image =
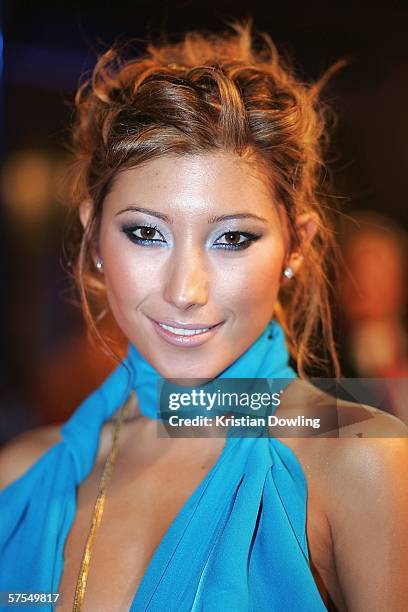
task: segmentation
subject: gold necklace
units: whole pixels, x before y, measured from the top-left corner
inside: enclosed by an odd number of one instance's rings
[[[88,576],[91,557],[96,534],[98,528],[100,524],[104,508],[107,488],[111,475],[114,462],[116,457],[119,434],[123,421],[127,418],[134,395],[134,391],[132,391],[127,401],[115,416],[115,424],[112,435],[112,443],[110,452],[105,463],[104,469],[100,481],[98,494],[93,511],[91,525],[83,555],[76,587],[73,608],[73,612],[80,612],[82,608]]]

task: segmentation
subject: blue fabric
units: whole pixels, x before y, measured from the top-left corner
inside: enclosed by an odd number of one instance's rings
[[[217,462],[183,506],[170,526],[152,558],[133,600],[131,611],[170,612],[264,612],[269,611],[318,612],[326,609],[317,589],[309,566],[305,527],[307,490],[305,476],[297,459],[289,447],[272,437],[231,437],[227,435],[223,450]],[[151,418],[160,418],[157,405],[157,382],[161,377],[131,344],[124,365],[119,365],[100,387],[91,394],[61,428],[62,440],[50,448],[29,470],[0,493],[0,591],[28,591],[57,592],[63,568],[63,548],[76,513],[76,488],[92,470],[96,458],[101,427],[125,401],[131,388],[136,389],[142,414]],[[297,374],[289,367],[284,335],[279,324],[273,320],[255,342],[219,378],[282,378],[288,384]],[[38,606],[25,606],[26,610],[38,611]],[[39,609],[53,610],[51,603]]]

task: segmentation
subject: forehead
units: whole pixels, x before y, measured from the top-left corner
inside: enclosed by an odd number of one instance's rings
[[[170,212],[175,215],[198,215],[215,209],[224,213],[241,211],[261,212],[273,217],[275,213],[274,200],[269,182],[259,165],[229,153],[209,153],[203,154],[176,156],[163,156],[149,161],[139,166],[119,172],[106,199],[109,205],[119,209],[124,206],[139,203]]]

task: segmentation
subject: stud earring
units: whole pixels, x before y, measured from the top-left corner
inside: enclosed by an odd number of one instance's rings
[[[283,273],[285,277],[289,279],[293,278],[294,274],[294,272],[291,266],[288,266],[284,269]]]
[[[101,271],[103,270],[103,263],[102,259],[98,258],[97,259],[95,263],[96,268]]]

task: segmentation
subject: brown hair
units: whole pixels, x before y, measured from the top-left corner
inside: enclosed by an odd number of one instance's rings
[[[181,42],[148,43],[146,52],[137,58],[125,59],[123,52],[115,45],[100,57],[90,78],[79,87],[76,97],[77,118],[73,128],[72,150],[73,156],[71,201],[75,209],[87,198],[93,203],[93,219],[84,232],[77,223],[70,236],[73,253],[74,276],[79,289],[86,321],[95,332],[96,323],[107,310],[104,286],[92,258],[103,202],[118,171],[166,154],[180,155],[221,150],[256,159],[270,181],[276,198],[285,207],[292,247],[301,245],[294,221],[298,214],[312,211],[318,220],[318,231],[304,254],[304,263],[295,278],[281,286],[274,314],[284,328],[290,353],[296,362],[299,376],[305,375],[305,367],[327,363],[316,352],[317,339],[323,337],[337,377],[339,368],[332,328],[328,269],[333,251],[334,239],[325,204],[320,193],[323,174],[322,154],[326,138],[326,109],[318,100],[318,94],[329,74],[313,85],[305,84],[295,77],[293,70],[280,57],[268,34],[260,33],[261,44],[256,51],[251,19],[230,24],[232,30],[222,34],[207,34],[195,31],[185,34]]]

